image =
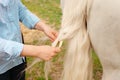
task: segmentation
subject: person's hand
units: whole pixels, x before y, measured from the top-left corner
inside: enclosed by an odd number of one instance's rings
[[[21,56],[27,56],[36,57],[42,59],[42,60],[46,60],[46,61],[51,59],[52,58],[56,55],[57,55],[58,52],[60,52],[60,48],[56,47],[46,46],[48,45],[40,46],[26,45],[24,45],[23,50],[21,54]]]
[[[57,38],[58,34],[57,31],[56,31],[48,26],[46,25],[43,32],[49,37],[51,41],[53,41]]]
[[[56,47],[46,46],[48,45],[44,46],[41,46],[37,49],[41,49],[37,56],[42,59],[45,60],[49,60],[55,56],[55,54],[56,56],[59,51],[60,53],[60,48]]]
[[[49,37],[51,41],[53,41],[57,38],[58,34],[58,32],[50,27],[50,26],[47,25],[41,21],[42,22],[38,22],[35,27],[37,29],[42,31]]]

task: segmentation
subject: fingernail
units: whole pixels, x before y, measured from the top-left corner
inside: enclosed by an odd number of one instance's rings
[[[57,47],[57,51],[60,52],[61,50],[61,49]]]

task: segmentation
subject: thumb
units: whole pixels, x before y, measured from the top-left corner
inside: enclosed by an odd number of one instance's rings
[[[56,47],[55,50],[55,52],[60,52],[62,50],[58,47]]]

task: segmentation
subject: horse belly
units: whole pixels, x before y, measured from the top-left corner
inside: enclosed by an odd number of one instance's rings
[[[120,78],[120,0],[93,0],[92,8],[91,9],[89,18],[87,24],[88,22],[88,29],[90,37],[91,42],[93,47],[99,58],[103,67],[103,80],[119,80]]]

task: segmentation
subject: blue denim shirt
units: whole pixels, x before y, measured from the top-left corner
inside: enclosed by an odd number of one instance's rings
[[[30,29],[34,28],[35,25],[39,20],[40,19],[33,14],[22,4],[20,0],[0,0],[0,74],[4,73],[5,72],[13,67],[18,65],[22,63],[23,61],[22,62],[22,57],[20,57],[20,55],[22,51],[23,47],[21,33],[19,22],[19,21],[21,22]]]

